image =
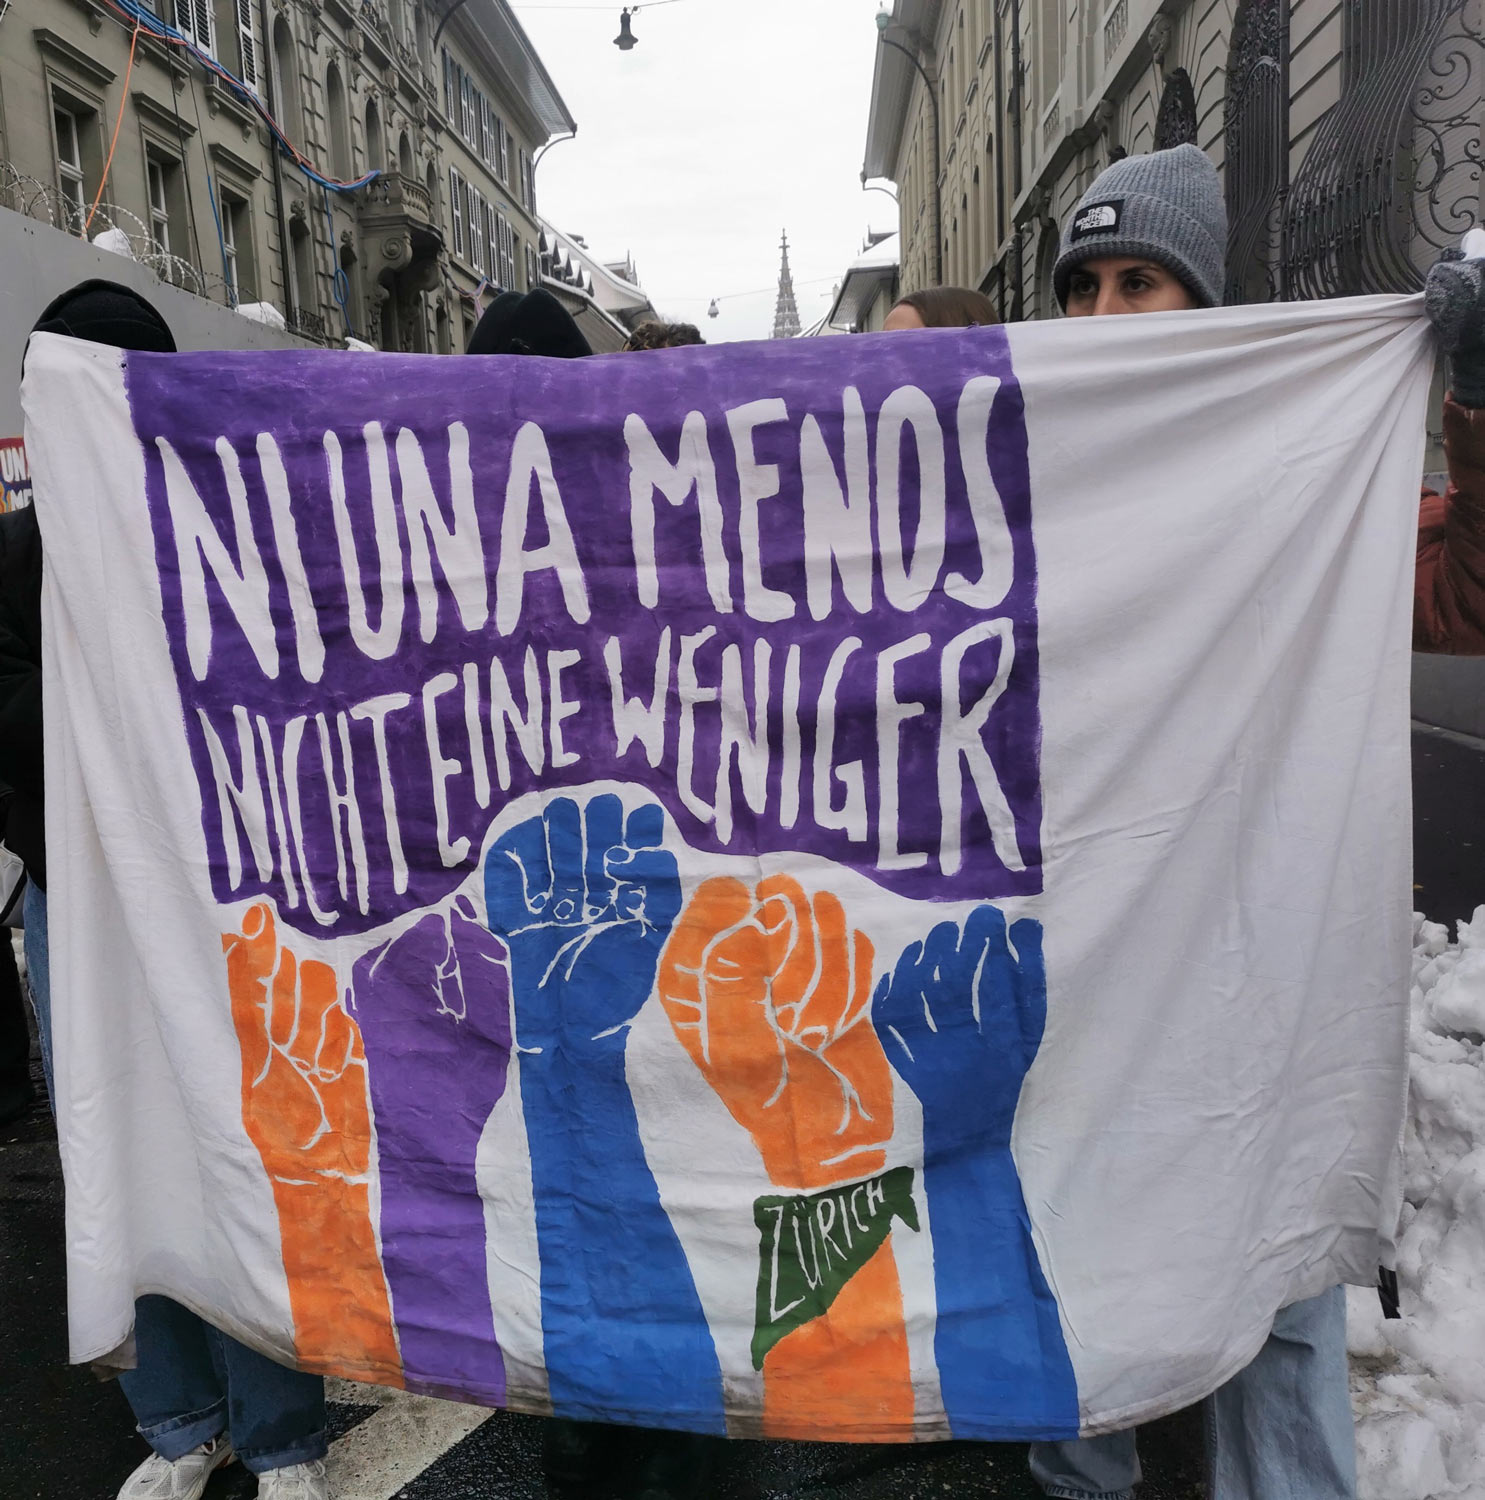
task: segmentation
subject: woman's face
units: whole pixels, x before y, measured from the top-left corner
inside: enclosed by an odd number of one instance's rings
[[[890,311],[883,325],[883,331],[898,331],[922,329],[926,326],[918,311],[911,305],[904,303],[896,306]]]
[[[1065,312],[1070,317],[1162,312],[1197,308],[1199,304],[1185,285],[1168,269],[1147,259],[1110,257],[1089,261],[1075,268],[1070,277]]]

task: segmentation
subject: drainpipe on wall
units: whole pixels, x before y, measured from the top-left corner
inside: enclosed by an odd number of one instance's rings
[[[277,138],[270,136],[271,161],[278,234],[278,242],[286,321],[296,322],[299,310],[291,300],[292,276],[281,160],[282,152]],[[272,117],[279,118],[275,85],[276,61],[267,0],[259,0],[259,18],[264,48],[263,66],[261,72],[265,89],[267,110]]]
[[[1013,202],[1019,199],[1023,184],[1023,126],[1024,100],[1021,49],[1021,0],[1012,0],[1012,35],[1011,39],[1013,166]],[[1024,317],[1024,246],[1022,225],[1015,224],[1015,292],[1012,311],[1013,322]]]

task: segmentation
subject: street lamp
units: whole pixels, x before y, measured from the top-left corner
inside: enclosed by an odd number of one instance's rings
[[[942,217],[939,180],[940,176],[940,133],[939,104],[935,80],[924,67],[915,52],[886,34],[895,23],[890,12],[882,9],[875,17],[881,43],[898,51],[906,57],[923,81],[930,106],[932,134],[931,196],[933,211],[933,263],[935,284],[942,284],[943,276],[942,250]]]

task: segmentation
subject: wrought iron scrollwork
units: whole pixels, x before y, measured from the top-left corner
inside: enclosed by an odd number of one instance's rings
[[[1479,203],[1482,157],[1478,111],[1485,79],[1485,31],[1479,0],[1346,0],[1343,98],[1324,116],[1294,182],[1285,215],[1286,269],[1290,296],[1309,298],[1375,292],[1408,292],[1420,288],[1426,268],[1474,222]]]
[[[1289,0],[1241,0],[1234,21],[1228,60],[1225,126],[1226,196],[1229,224],[1227,301],[1237,303],[1275,300],[1283,294],[1283,216],[1288,187],[1288,82]]]
[[[1162,150],[1197,141],[1197,102],[1191,77],[1185,68],[1177,68],[1167,76],[1159,108],[1154,141],[1155,150]]]

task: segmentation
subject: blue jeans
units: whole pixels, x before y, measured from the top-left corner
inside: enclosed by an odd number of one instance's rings
[[[136,1301],[137,1368],[118,1377],[144,1438],[160,1457],[173,1461],[225,1432],[245,1466],[255,1474],[323,1458],[328,1451],[323,1379],[279,1365],[216,1330],[193,1313],[166,1297],[150,1295]]]
[[[1344,1288],[1338,1287],[1284,1309],[1277,1315],[1270,1336],[1252,1363],[1216,1391],[1205,1404],[1209,1500],[1357,1500],[1354,1425],[1348,1389]],[[1031,1445],[1030,1469],[1046,1495],[1065,1500],[1131,1500],[1141,1476],[1134,1429],[1096,1437]]]
[[[27,968],[27,981],[34,1009],[48,1095],[55,1114],[55,1092],[53,1080],[52,1037],[47,929],[47,895],[33,881],[28,879],[23,897],[23,945]]]

